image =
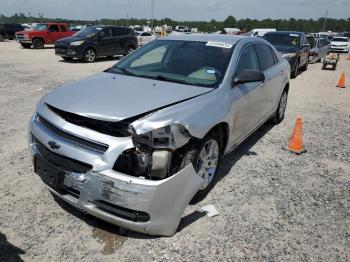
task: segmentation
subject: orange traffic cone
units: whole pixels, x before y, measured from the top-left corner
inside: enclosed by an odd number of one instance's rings
[[[347,60],[350,60],[350,53],[347,58]]]
[[[345,88],[345,73],[343,72],[339,80],[337,87],[341,88]]]
[[[288,147],[287,149],[291,152],[295,153],[296,154],[301,154],[305,152],[307,152],[306,151],[303,146],[302,131],[302,120],[301,116],[298,116],[295,126],[289,141]]]

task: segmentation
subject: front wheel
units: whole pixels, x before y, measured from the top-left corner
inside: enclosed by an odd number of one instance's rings
[[[222,151],[223,145],[222,140],[222,136],[221,132],[215,132],[215,131],[208,134],[203,140],[199,141],[191,141],[187,152],[185,155],[181,164],[181,169],[190,164],[191,162],[197,174],[198,175],[203,178],[203,183],[199,190],[195,195],[193,199],[194,201],[198,201],[204,198],[214,185],[217,178],[217,174],[219,165],[222,155]]]
[[[308,58],[305,63],[305,64],[302,68],[303,71],[307,71],[309,63],[309,58]]]
[[[84,62],[89,63],[91,63],[95,61],[96,59],[96,52],[92,49],[91,48],[87,49],[84,53],[84,54],[83,58]]]
[[[287,105],[288,95],[288,93],[286,89],[285,89],[282,94],[278,107],[274,115],[271,119],[271,122],[276,125],[282,122],[283,121]]]
[[[33,41],[33,48],[37,49],[41,49],[44,48],[44,42],[43,40],[39,38],[35,38]]]
[[[296,62],[294,70],[291,72],[291,78],[296,78],[298,74],[299,70],[299,60],[296,61],[298,62]]]

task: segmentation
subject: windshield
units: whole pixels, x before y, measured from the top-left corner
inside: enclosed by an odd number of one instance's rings
[[[39,31],[47,30],[48,26],[47,24],[38,24],[32,29]]]
[[[345,38],[332,38],[332,40],[330,41],[335,42],[347,42],[349,41]]]
[[[100,27],[87,27],[79,31],[72,36],[75,36],[81,38],[89,38],[94,36],[102,30],[102,28]]]
[[[130,75],[137,77],[149,78],[163,81],[183,83],[183,84],[208,87],[217,87],[221,82],[226,72],[232,53],[234,46],[230,44],[213,42],[185,41],[173,40],[157,40],[137,50],[118,63],[106,72]]]
[[[265,34],[263,38],[268,41],[275,46],[282,46],[292,48],[297,48],[299,45],[299,39],[300,35],[296,34]]]

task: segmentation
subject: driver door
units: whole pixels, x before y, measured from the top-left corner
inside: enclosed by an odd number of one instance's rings
[[[61,37],[61,33],[58,25],[57,24],[53,24],[48,27],[48,38],[46,42],[48,44],[53,44]]]

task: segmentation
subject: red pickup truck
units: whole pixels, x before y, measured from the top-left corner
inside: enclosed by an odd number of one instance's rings
[[[21,44],[23,48],[29,48],[32,46],[37,49],[43,48],[45,44],[54,44],[58,40],[62,38],[71,36],[76,32],[68,30],[70,29],[67,23],[45,23],[43,24],[39,24],[32,29],[34,30],[22,31],[16,33],[16,37],[17,41]]]

